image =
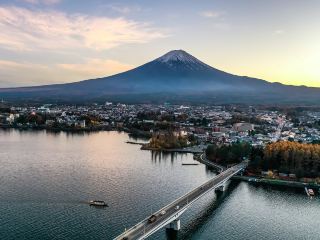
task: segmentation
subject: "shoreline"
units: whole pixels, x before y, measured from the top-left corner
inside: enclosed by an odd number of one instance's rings
[[[76,128],[58,127],[58,128],[43,126],[18,126],[6,125],[0,124],[0,129],[3,130],[10,130],[12,129],[20,131],[41,131],[45,130],[49,132],[55,132],[76,133],[86,133],[104,131],[115,131],[124,132],[128,133],[130,137],[135,138],[137,138],[146,139],[150,137],[148,132],[146,132],[132,128],[130,129],[126,127],[104,126],[99,126],[80,128]]]
[[[244,181],[258,185],[284,186],[288,187],[299,188],[303,188],[308,187],[320,190],[320,184],[296,181],[292,181],[276,179],[272,179],[266,178],[259,176],[234,176],[230,179],[235,180]],[[8,130],[13,129],[23,131],[40,131],[45,130],[49,132],[55,132],[78,133],[92,132],[105,131],[123,131],[129,134],[133,133],[128,129],[124,128],[121,129],[112,127],[84,128],[80,129],[58,128],[50,128],[38,126],[36,127],[16,127],[10,126],[0,125],[0,129],[4,130]],[[194,159],[201,163],[206,165],[206,166],[214,168],[220,172],[226,167],[214,163],[207,160],[203,159],[204,151],[197,149],[192,149],[192,147],[183,148],[177,149],[169,149],[155,148],[147,147],[145,143],[141,143],[132,141],[127,141],[126,144],[133,144],[141,146],[140,150],[155,151],[159,152],[174,153],[190,153],[194,154]]]
[[[312,183],[307,183],[296,181],[290,181],[274,179],[263,178],[246,176],[235,176],[231,179],[249,182],[257,185],[261,184],[262,185],[282,186],[284,186],[298,188],[304,188],[306,187],[315,188],[319,190],[320,190],[320,184]]]
[[[139,149],[143,150],[152,151],[164,152],[168,152],[185,153],[189,153],[198,154],[203,152],[203,151],[187,148],[175,148],[171,149],[159,148],[155,148],[149,147],[144,144],[143,144],[141,148]]]
[[[5,130],[9,130],[11,129],[25,131],[40,131],[44,130],[54,132],[88,132],[107,131],[117,131],[118,129],[116,128],[103,126],[99,127],[78,128],[54,128],[42,126],[31,126],[33,127],[27,126],[10,126],[0,125],[0,129]]]

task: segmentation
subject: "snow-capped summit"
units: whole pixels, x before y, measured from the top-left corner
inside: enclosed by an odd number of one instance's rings
[[[155,60],[162,62],[176,61],[189,62],[200,62],[199,60],[186,52],[187,51],[181,50],[173,50],[165,54],[157,59]]]
[[[171,51],[156,59],[155,58],[155,62],[159,62],[167,64],[171,66],[171,67],[175,67],[178,63],[179,64],[181,68],[181,64],[186,66],[189,69],[194,69],[192,70],[208,68],[209,66],[183,50],[173,50]]]

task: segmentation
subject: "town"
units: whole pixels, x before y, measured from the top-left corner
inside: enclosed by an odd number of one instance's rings
[[[188,145],[217,143],[218,144],[228,144],[236,142],[246,142],[254,146],[264,146],[268,143],[280,140],[291,141],[302,143],[320,143],[320,110],[307,108],[302,110],[280,108],[231,105],[212,106],[202,105],[195,106],[189,105],[172,105],[168,103],[159,105],[149,104],[139,104],[133,105],[118,103],[93,104],[84,106],[46,104],[39,106],[18,106],[3,102],[0,105],[0,128],[37,129],[45,129],[55,131],[81,131],[114,130],[126,131],[134,136],[151,138],[154,134],[164,134],[168,131],[172,131],[176,134],[188,137]]]

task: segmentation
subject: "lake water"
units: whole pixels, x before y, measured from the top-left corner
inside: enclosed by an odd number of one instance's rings
[[[80,134],[50,133],[43,131],[35,131],[0,130],[0,239],[111,239],[155,211],[214,176],[216,174],[203,165],[191,166],[181,166],[182,161],[192,160],[192,154],[156,154],[149,151],[141,151],[139,145],[127,144],[126,141],[130,140],[127,134],[115,132],[100,132]],[[182,228],[177,236],[163,229],[148,239],[253,239],[320,239],[320,199],[316,198],[311,200],[306,197],[303,191],[256,187],[244,182],[231,182],[226,193],[217,196],[213,190],[182,215]],[[85,203],[92,198],[106,200],[110,207],[103,209],[91,208]]]

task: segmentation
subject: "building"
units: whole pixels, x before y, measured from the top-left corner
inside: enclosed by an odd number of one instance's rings
[[[241,132],[245,132],[249,131],[254,130],[254,125],[249,123],[236,123],[233,125],[233,129],[236,131]]]

